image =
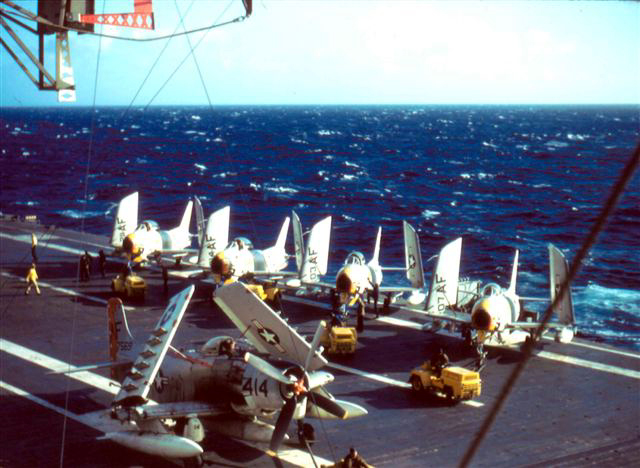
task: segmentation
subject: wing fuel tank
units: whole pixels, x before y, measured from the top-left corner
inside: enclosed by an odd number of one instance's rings
[[[187,438],[165,433],[146,433],[142,434],[136,431],[119,431],[105,434],[104,438],[108,439],[131,449],[152,455],[171,458],[188,458],[197,456],[203,453],[202,447],[197,443]]]

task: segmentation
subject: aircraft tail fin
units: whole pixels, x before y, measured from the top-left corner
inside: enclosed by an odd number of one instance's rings
[[[207,221],[206,227],[200,247],[198,258],[198,265],[204,267],[209,267],[216,253],[220,251],[226,247],[228,243],[229,231],[230,207],[226,206],[210,215]]]
[[[431,314],[436,315],[442,315],[445,311],[447,307],[455,306],[457,302],[458,287],[459,279],[459,271],[461,254],[462,238],[458,238],[441,249],[432,278],[427,303],[426,311]]]
[[[550,265],[550,293],[551,301],[553,302],[560,289],[561,284],[566,280],[569,270],[567,260],[561,251],[553,245],[548,245]],[[575,319],[571,291],[570,286],[554,309],[559,322],[566,325],[575,325]]]
[[[327,270],[330,239],[331,225],[332,216],[328,216],[315,224],[311,230],[306,249],[304,252],[304,258],[300,270],[300,280],[309,283],[315,283],[319,281],[321,276],[326,274]]]
[[[187,205],[183,214],[183,216],[180,224],[178,228],[179,231],[184,232],[189,232],[189,230],[191,218],[193,206],[193,202],[194,201],[190,200]]]
[[[118,361],[119,353],[127,354],[133,349],[133,338],[128,327],[125,310],[121,299],[113,297],[109,299],[107,306],[109,341],[109,357],[112,362]]]
[[[381,227],[379,227],[378,230],[375,243],[373,256],[371,261],[369,262],[373,265],[379,265],[379,257],[381,238]]]
[[[276,251],[284,251],[286,243],[288,232],[290,222],[290,218],[287,216],[282,226],[278,237],[275,246],[274,246]]]
[[[197,228],[198,242],[198,246],[201,247],[203,243],[204,239],[205,232],[206,226],[206,221],[205,221],[203,208],[201,202],[196,195],[194,198],[194,205],[196,214]]]
[[[424,272],[422,262],[421,253],[418,234],[412,226],[404,220],[403,223],[405,247],[405,259],[406,275],[413,288],[422,289],[425,285]]]
[[[126,236],[136,229],[138,221],[138,192],[134,192],[121,200],[118,206],[110,243],[112,247],[120,248]]]
[[[295,211],[292,211],[292,225],[294,241],[295,252],[296,262],[296,267],[297,271],[301,271],[303,262],[303,258],[305,253],[305,249],[301,222],[299,217]]]
[[[511,275],[510,282],[507,292],[513,295],[517,294],[516,293],[516,289],[517,277],[519,257],[519,251],[520,250],[516,249],[512,269]]]

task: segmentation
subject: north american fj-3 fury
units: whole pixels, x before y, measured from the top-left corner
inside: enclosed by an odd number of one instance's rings
[[[435,331],[447,327],[461,330],[464,338],[481,347],[483,344],[492,345],[507,345],[521,343],[531,337],[532,332],[540,326],[535,313],[525,311],[520,303],[530,301],[553,303],[568,274],[568,264],[562,252],[552,244],[548,246],[549,264],[550,299],[519,296],[516,292],[519,253],[516,249],[509,287],[504,289],[495,283],[483,284],[479,281],[460,281],[459,272],[462,238],[458,238],[445,246],[439,253],[431,282],[428,298],[424,310],[414,309],[414,311],[428,317],[430,321],[424,325],[424,329]],[[557,301],[553,310],[556,320],[549,322],[545,328],[556,330],[556,341],[567,342],[572,340],[576,330],[571,291],[568,287],[566,293]]]
[[[125,254],[130,261],[135,264],[143,263],[152,258],[158,260],[161,255],[173,255],[176,259],[180,259],[191,252],[196,253],[191,247],[193,235],[189,231],[194,200],[188,202],[179,225],[171,230],[161,230],[156,222],[151,220],[145,220],[138,224],[138,192],[134,192],[121,200],[118,205],[110,243],[116,254],[121,253]],[[198,241],[202,244],[204,223],[201,202],[196,197],[195,201],[198,229]]]

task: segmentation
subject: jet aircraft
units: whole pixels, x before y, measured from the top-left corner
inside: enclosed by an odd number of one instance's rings
[[[454,328],[459,328],[467,340],[471,340],[471,332],[477,333],[474,341],[481,353],[483,344],[494,345],[504,345],[520,343],[528,338],[540,324],[537,320],[537,314],[524,311],[521,307],[522,301],[548,301],[549,299],[540,298],[522,297],[516,293],[516,284],[519,254],[516,249],[509,287],[505,289],[493,282],[482,285],[480,281],[459,281],[459,267],[461,254],[462,238],[458,238],[448,244],[440,251],[432,279],[425,310],[419,312],[429,317],[430,322],[424,325],[424,329],[435,331],[444,327],[447,323]],[[572,341],[576,328],[570,288],[559,302],[553,312],[558,320],[549,323],[548,328],[555,330],[557,340],[561,342]],[[550,243],[548,249],[549,253],[550,300],[552,303],[568,273],[568,264],[562,252]]]
[[[374,309],[376,313],[380,294],[386,295],[385,303],[389,304],[395,295],[410,292],[409,303],[418,304],[424,301],[426,295],[422,292],[425,284],[418,236],[414,228],[404,220],[403,227],[405,246],[405,267],[382,267],[379,263],[379,256],[381,237],[381,226],[378,230],[372,259],[367,263],[364,256],[359,250],[351,252],[338,272],[334,284],[318,282],[317,285],[332,292],[332,300],[334,309],[340,306],[340,319],[345,320],[348,306],[359,304],[358,329],[363,330],[362,318],[364,311],[364,296],[372,297],[374,302]],[[410,286],[381,286],[383,275],[383,270],[390,271],[404,271],[411,284]]]
[[[115,249],[115,253],[122,252],[134,263],[144,263],[150,258],[159,259],[162,254],[172,254],[180,258],[188,254],[192,236],[189,231],[192,210],[194,203],[191,199],[188,203],[179,226],[169,230],[160,230],[156,221],[146,220],[138,225],[138,192],[134,192],[121,200],[118,206],[111,239],[111,244]],[[199,201],[196,197],[196,212],[198,220],[199,239],[202,239],[202,209]]]
[[[211,338],[200,350],[179,351],[170,344],[195,289],[192,285],[172,298],[158,323],[142,346],[122,382],[120,390],[112,402],[111,415],[122,423],[122,429],[105,434],[105,438],[135,450],[153,455],[174,458],[194,458],[204,452],[200,444],[209,430],[232,437],[255,442],[269,442],[271,451],[277,452],[293,419],[298,420],[298,435],[302,441],[313,439],[313,427],[303,422],[304,417],[327,419],[347,419],[367,414],[366,410],[358,405],[333,398],[324,387],[334,379],[332,375],[319,369],[328,363],[317,350],[324,323],[320,324],[310,345],[304,339],[242,283],[238,282],[216,289],[215,301],[254,347],[269,360],[250,351],[228,335]],[[125,354],[135,347],[121,302],[113,298],[108,305],[110,352],[112,370],[123,370],[123,361],[119,354]],[[257,418],[272,417],[277,415],[275,427]],[[81,367],[85,370],[103,365]],[[168,420],[175,422],[172,428]]]

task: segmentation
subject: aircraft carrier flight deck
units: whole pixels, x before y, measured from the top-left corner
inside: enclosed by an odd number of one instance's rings
[[[86,249],[96,260],[99,249],[110,252],[106,238],[13,219],[0,220],[1,323],[0,352],[0,404],[3,421],[0,431],[0,466],[180,466],[180,462],[145,455],[100,438],[118,422],[97,416],[110,405],[117,388],[108,383],[109,369],[63,375],[51,372],[108,360],[106,301],[111,297],[110,280],[122,269],[123,260],[109,256],[105,278],[99,274],[95,259],[90,281],[78,282],[78,258]],[[336,397],[364,406],[369,415],[344,421],[307,419],[315,428],[316,441],[312,448],[318,466],[335,463],[353,447],[373,466],[457,466],[521,355],[517,349],[492,349],[482,374],[482,393],[478,398],[452,406],[443,400],[413,395],[407,383],[410,372],[443,346],[453,363],[463,365],[474,359],[458,338],[419,330],[419,318],[400,311],[379,319],[367,318],[354,357],[332,359],[326,370],[336,377],[326,388]],[[577,338],[566,345],[543,339],[472,461],[470,466],[637,466],[640,461],[640,354]],[[144,304],[126,301],[128,325],[134,335],[144,340],[164,309],[170,296],[192,283],[197,288],[172,344],[178,349],[198,348],[215,335],[241,336],[232,323],[211,301],[212,284],[189,278],[188,267],[169,269],[169,295],[164,295],[161,269],[152,266],[140,272],[149,286]],[[289,430],[290,440],[281,447],[277,460],[265,453],[267,445],[252,444],[209,432],[203,442],[205,466],[314,466],[308,451],[299,445],[293,424]],[[328,318],[325,309],[285,300],[282,312],[301,335],[313,335],[319,320]],[[31,264],[31,232],[38,234],[38,271],[41,294],[25,295],[25,276]]]

